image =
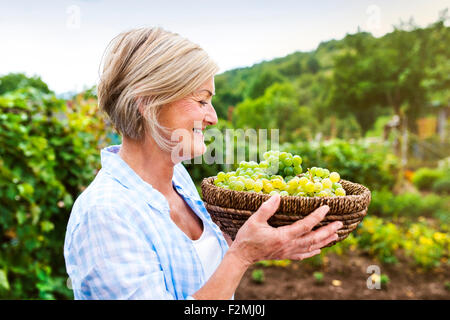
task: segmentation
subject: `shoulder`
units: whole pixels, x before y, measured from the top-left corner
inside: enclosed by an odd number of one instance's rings
[[[143,216],[142,211],[152,210],[137,192],[129,189],[104,171],[100,170],[100,172],[92,182],[80,195],[76,200],[72,208],[67,227],[66,236],[69,241],[80,225],[93,224],[106,224],[110,221],[112,227],[112,221],[125,225],[132,229],[141,222]]]
[[[120,208],[124,206],[128,206],[136,201],[137,196],[134,192],[123,185],[116,179],[105,171],[101,170],[100,171],[91,183],[80,195],[76,200],[71,212],[84,211],[89,208],[114,208],[112,207]]]

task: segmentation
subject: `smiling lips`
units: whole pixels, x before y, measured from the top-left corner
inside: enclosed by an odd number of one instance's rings
[[[194,135],[195,134],[201,134],[199,135],[203,136],[203,133],[201,128],[193,128]]]

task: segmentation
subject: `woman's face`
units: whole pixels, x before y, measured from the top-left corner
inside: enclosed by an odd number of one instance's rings
[[[173,131],[172,136],[172,141],[177,141],[179,142],[172,152],[172,161],[175,163],[202,155],[206,150],[203,133],[204,129],[209,125],[213,125],[217,123],[217,115],[211,101],[212,97],[215,93],[214,76],[206,81],[192,94],[182,99],[177,101],[162,109],[159,119],[161,124],[169,128]]]

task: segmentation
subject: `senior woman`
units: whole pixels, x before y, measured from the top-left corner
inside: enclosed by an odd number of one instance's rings
[[[214,76],[219,69],[202,48],[177,34],[158,28],[141,28],[122,33],[112,40],[106,52],[98,89],[99,106],[108,115],[111,122],[122,137],[122,145],[104,148],[101,152],[101,169],[91,184],[77,199],[73,207],[67,228],[64,250],[65,261],[76,299],[231,299],[247,267],[260,259],[288,259],[301,260],[318,254],[321,248],[338,237],[336,232],[343,224],[336,222],[312,231],[313,227],[323,219],[329,208],[325,206],[319,208],[304,219],[288,226],[273,228],[266,222],[279,206],[280,196],[273,196],[262,205],[241,228],[233,241],[214,224],[201,199],[190,176],[181,161],[201,155],[206,151],[202,131],[217,122],[217,116],[210,99],[215,93]],[[185,132],[180,138],[174,140],[172,135],[176,130]]]

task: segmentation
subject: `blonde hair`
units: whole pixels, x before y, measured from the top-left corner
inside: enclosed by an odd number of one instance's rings
[[[161,149],[168,151],[174,146],[169,139],[169,130],[158,123],[158,115],[162,107],[192,94],[202,84],[217,73],[219,68],[216,64],[201,47],[175,33],[169,32],[159,27],[134,29],[120,34],[111,41],[105,52],[103,69],[97,89],[99,106],[108,116],[116,130],[122,135],[135,140],[142,140],[148,132]]]

